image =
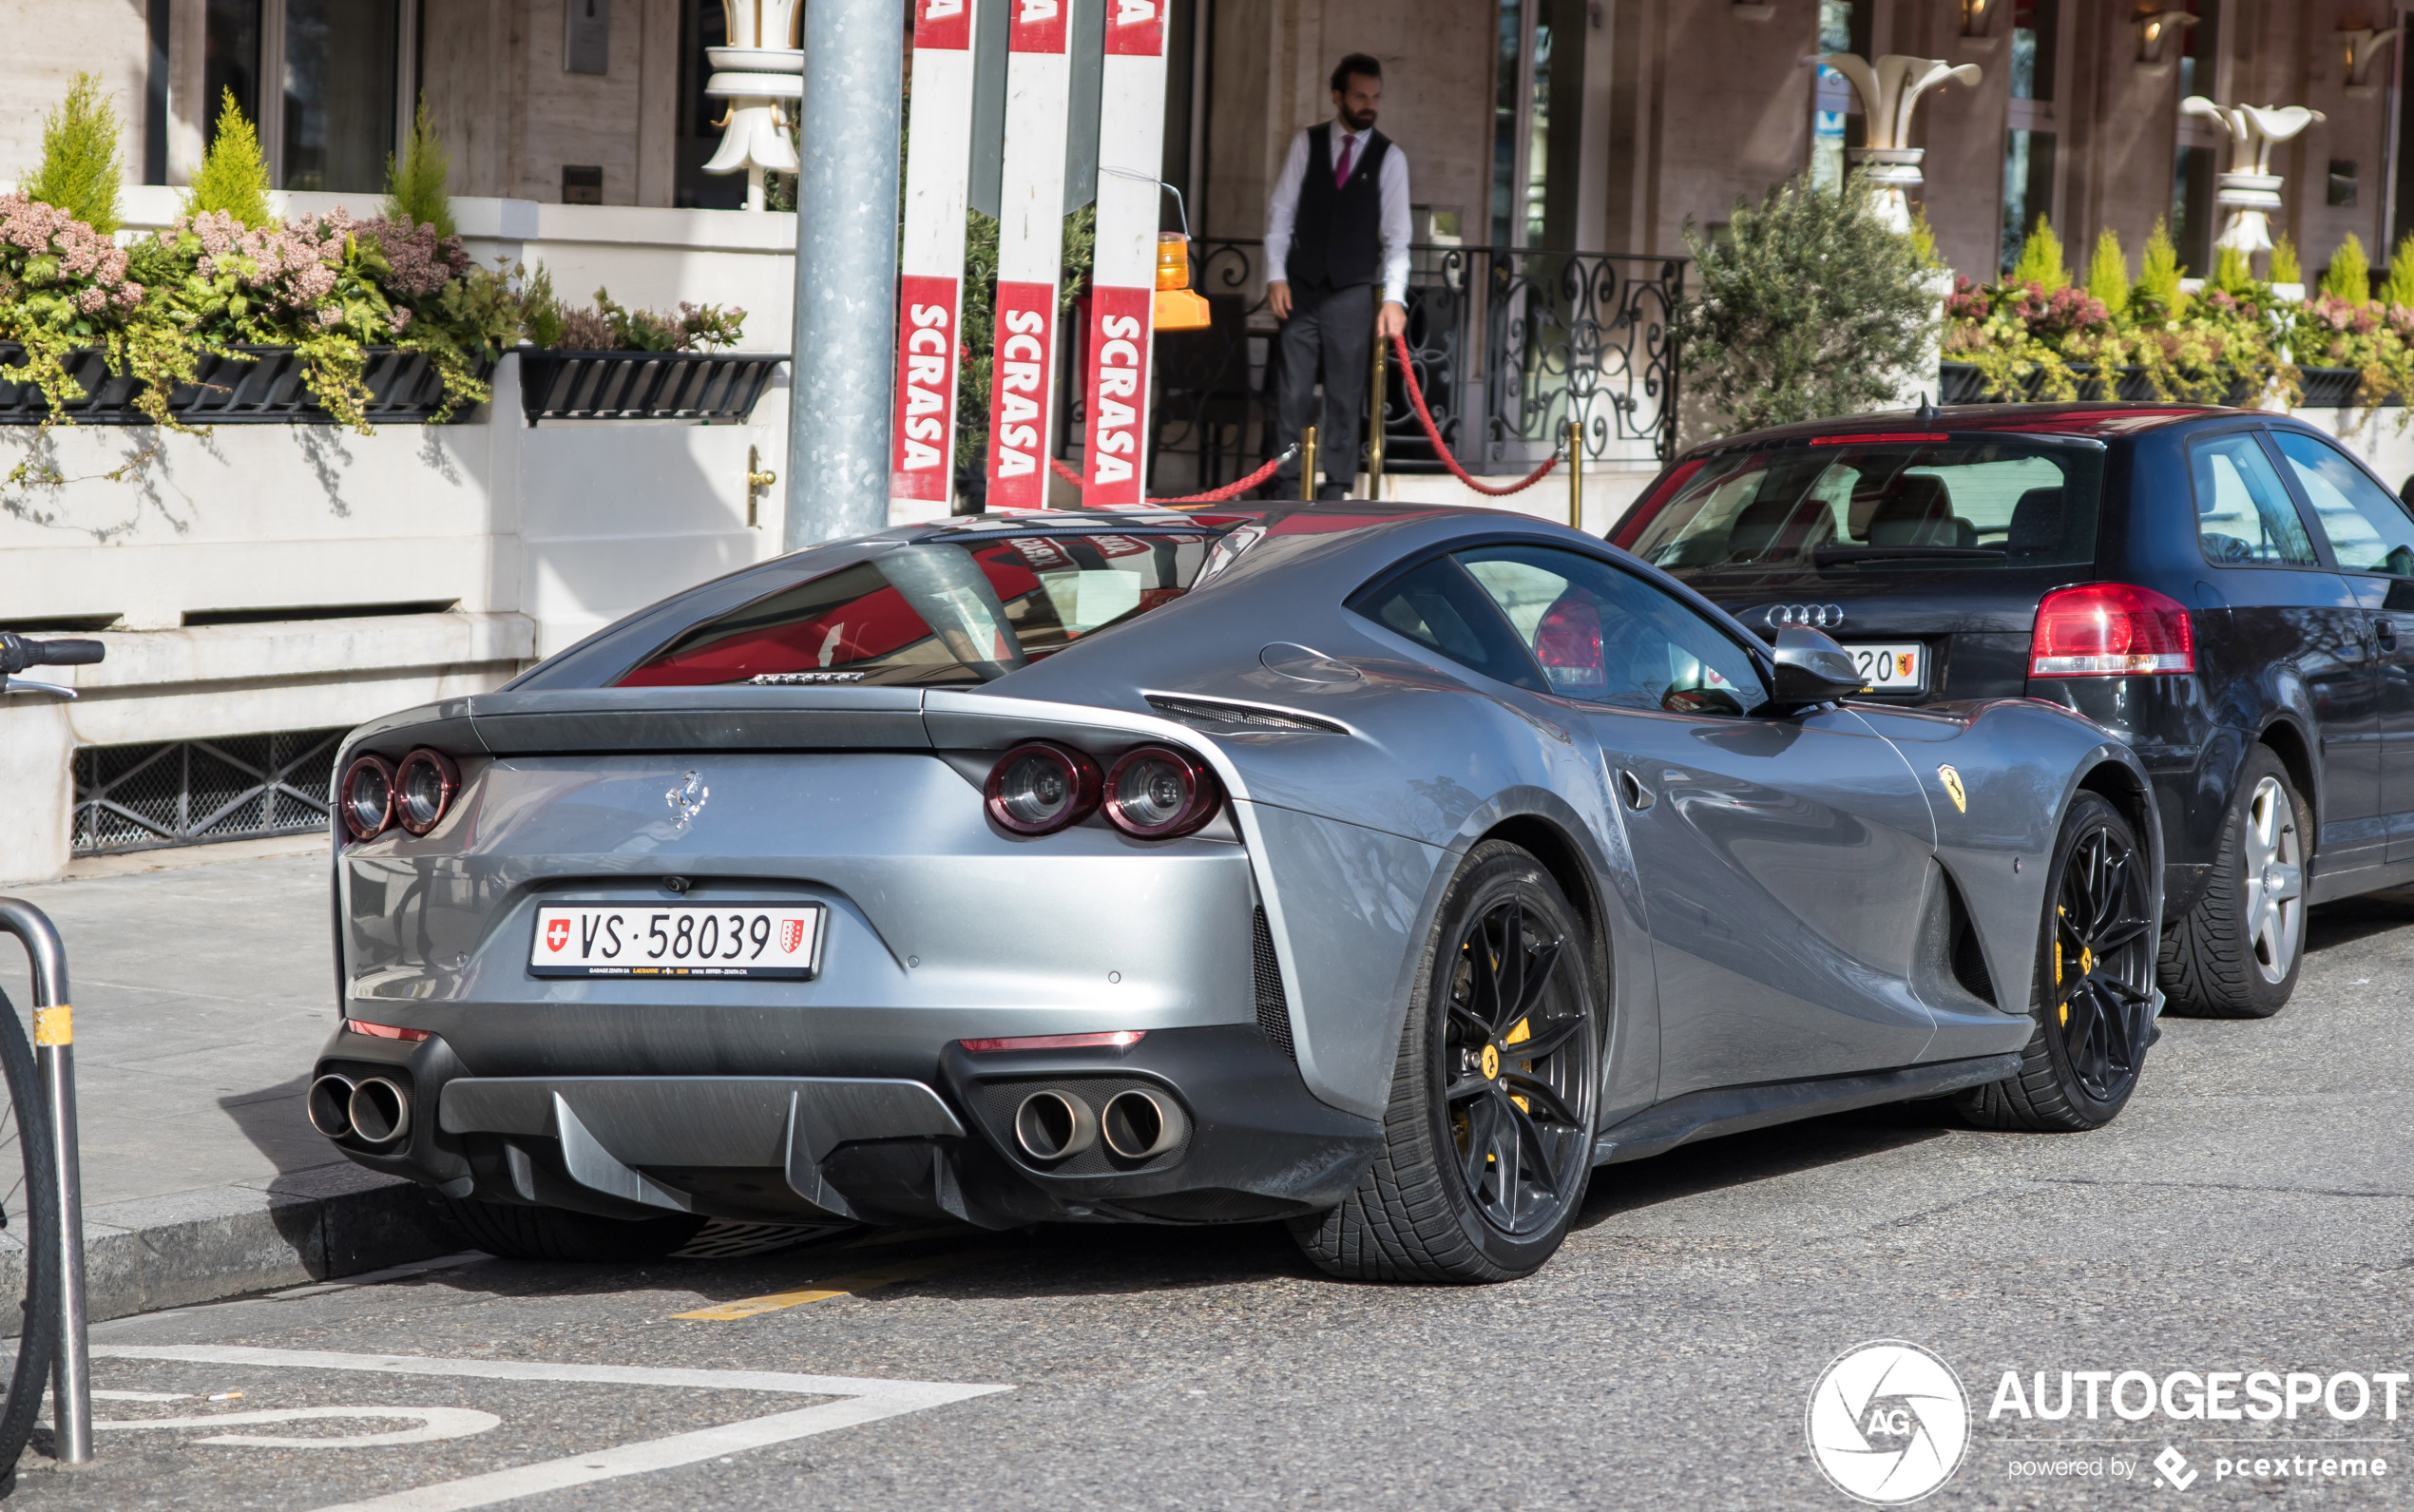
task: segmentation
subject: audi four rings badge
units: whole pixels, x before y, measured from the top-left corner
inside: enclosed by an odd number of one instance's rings
[[[1774,629],[1790,625],[1827,629],[1841,627],[1846,617],[1841,604],[1774,604],[1765,611],[1764,622]]]

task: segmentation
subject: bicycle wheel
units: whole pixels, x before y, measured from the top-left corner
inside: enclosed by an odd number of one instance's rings
[[[59,1195],[54,1183],[54,1138],[40,1093],[33,1051],[25,1028],[4,990],[0,992],[0,1283],[21,1273],[25,1289],[13,1364],[8,1372],[5,1399],[0,1399],[0,1478],[12,1472],[38,1421],[57,1346]]]

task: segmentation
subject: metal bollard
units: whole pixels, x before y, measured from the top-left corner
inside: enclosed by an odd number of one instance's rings
[[[1564,437],[1568,451],[1569,472],[1568,523],[1572,529],[1582,530],[1582,427],[1580,421],[1572,419],[1565,423]]]
[[[1388,403],[1388,370],[1389,343],[1379,333],[1371,344],[1373,351],[1370,386],[1368,500],[1381,499],[1385,463],[1385,419]],[[1381,290],[1376,295],[1378,321],[1382,306]]]
[[[1316,426],[1311,425],[1302,428],[1299,445],[1301,450],[1301,499],[1312,502],[1317,497],[1319,462]]]
[[[52,1385],[55,1452],[61,1464],[84,1464],[93,1458],[78,1142],[72,1060],[71,1008],[64,947],[55,928],[41,909],[15,898],[0,898],[0,929],[17,935],[27,948],[32,970],[36,1064],[53,1131],[60,1204],[58,1342]]]

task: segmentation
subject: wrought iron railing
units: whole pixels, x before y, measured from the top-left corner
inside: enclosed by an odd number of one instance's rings
[[[324,831],[330,821],[330,788],[335,752],[348,726],[218,738],[80,748],[75,754],[73,852],[84,855]]]
[[[1416,373],[1443,441],[1471,472],[1524,472],[1558,449],[1569,419],[1581,423],[1587,460],[1667,458],[1674,450],[1679,376],[1673,331],[1687,264],[1682,258],[1422,244],[1413,250],[1407,336]],[[1262,242],[1232,239],[1200,241],[1195,252],[1196,286],[1211,304],[1211,328],[1159,335],[1151,491],[1215,487],[1251,470],[1275,450],[1270,358],[1276,324],[1266,305]],[[1383,417],[1387,470],[1443,471],[1394,373]],[[1077,456],[1081,434],[1079,381],[1069,373],[1060,455]]]

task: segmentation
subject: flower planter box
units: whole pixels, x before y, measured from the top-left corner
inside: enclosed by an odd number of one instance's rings
[[[520,348],[522,402],[526,416],[532,424],[546,419],[672,419],[738,424],[746,420],[788,354],[750,353],[644,353],[543,350]]]
[[[1948,405],[2040,401],[2044,387],[2043,373],[2030,373],[2022,382],[2020,393],[2008,396],[1989,395],[1983,373],[1974,365],[1947,361],[1940,364],[1940,401]],[[2308,366],[2299,370],[2304,393],[2296,409],[2360,409],[2358,394],[2362,376],[2356,369]],[[2121,400],[2153,401],[2159,398],[2141,368],[2127,366],[2113,370],[2110,383],[2090,364],[2070,365],[2079,381],[2079,397],[2085,401]],[[2252,386],[2238,382],[2223,397],[2224,404],[2249,406],[2256,396]],[[2380,407],[2402,406],[2404,399],[2394,394],[2384,399]]]
[[[335,424],[336,419],[318,405],[302,381],[301,357],[291,348],[244,346],[226,354],[203,354],[195,383],[179,385],[169,401],[169,413],[192,425],[278,423]],[[389,347],[364,348],[364,381],[372,395],[363,411],[372,424],[427,424],[443,405],[442,378],[425,353]],[[83,349],[70,354],[65,365],[87,396],[65,407],[65,416],[80,424],[131,425],[151,423],[135,402],[143,387],[137,379],[110,373],[99,349]],[[38,425],[49,417],[49,405],[36,385],[14,381],[25,356],[17,343],[0,342],[0,424]],[[475,369],[482,381],[491,373],[491,363],[482,359]],[[462,418],[468,406],[451,417]]]

